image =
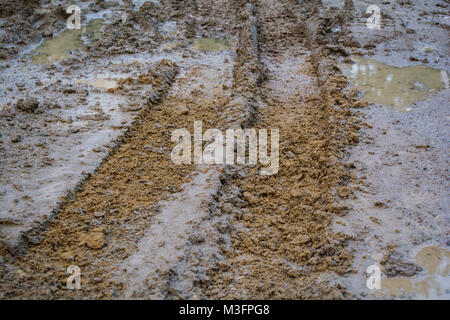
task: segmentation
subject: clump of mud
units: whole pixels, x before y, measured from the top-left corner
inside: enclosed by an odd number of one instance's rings
[[[389,277],[393,277],[398,275],[407,276],[409,277],[414,275],[418,272],[422,270],[422,268],[418,266],[413,262],[405,261],[400,253],[394,250],[390,250],[392,251],[386,254],[381,263],[384,267],[383,272]]]
[[[16,109],[23,112],[29,113],[33,113],[37,110],[39,106],[39,102],[37,99],[33,98],[28,98],[24,99],[19,99],[16,104]]]

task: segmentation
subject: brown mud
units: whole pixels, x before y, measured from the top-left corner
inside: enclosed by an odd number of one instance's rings
[[[29,0],[22,10],[2,0],[0,22],[5,29],[0,48],[2,62],[0,126],[2,176],[0,230],[0,298],[7,299],[189,299],[208,298],[231,299],[348,299],[395,297],[413,297],[417,293],[430,297],[436,293],[422,289],[446,278],[448,252],[442,244],[449,232],[444,222],[425,239],[426,229],[415,237],[414,247],[404,251],[407,236],[395,238],[395,230],[386,236],[381,229],[368,236],[366,228],[389,217],[385,209],[393,205],[377,198],[389,192],[389,185],[377,177],[378,167],[366,158],[372,136],[382,145],[378,152],[390,150],[384,134],[370,131],[372,118],[379,119],[378,125],[389,127],[385,113],[361,98],[356,88],[352,88],[343,71],[352,63],[351,56],[377,56],[372,47],[361,40],[361,4],[346,2],[280,0],[148,1],[137,7],[130,1],[117,2],[91,1],[82,3],[82,25],[100,18],[105,22],[95,42],[81,41],[44,65],[34,65],[30,53],[47,37],[64,35],[64,5],[43,4]],[[261,165],[175,165],[171,159],[173,129],[184,128],[193,133],[194,121],[202,121],[204,128],[233,128],[280,129],[279,170],[275,175],[261,175]],[[367,294],[365,269],[368,261],[382,265],[384,290]],[[68,266],[75,265],[81,269],[81,290],[71,290],[66,287]],[[445,204],[440,206],[441,195],[435,197],[435,215],[445,221]],[[448,170],[441,151],[432,160],[439,172]],[[57,183],[43,178],[58,170],[65,173],[71,170],[72,176],[58,175]],[[385,14],[387,31],[395,33],[396,19]],[[373,183],[374,197],[364,198],[364,188]],[[408,170],[403,170],[406,184],[416,182]],[[20,28],[21,42],[9,39],[15,30]],[[430,149],[426,140],[416,145],[416,150]],[[409,236],[412,231],[397,224],[391,225]],[[397,132],[398,144],[411,142]],[[115,133],[105,137],[104,127],[112,127]],[[16,27],[11,22],[19,16],[24,22]],[[363,209],[376,200],[368,216]],[[401,222],[411,223],[410,215],[402,215]],[[433,240],[438,244],[415,250]],[[373,255],[369,260],[362,256],[369,250]],[[415,261],[404,256],[415,251]],[[80,141],[70,145],[75,133]],[[86,104],[96,112],[86,112]],[[424,218],[426,228],[433,224]],[[76,146],[87,140],[83,149]],[[418,274],[426,279],[411,279]],[[47,183],[48,189],[38,190]]]
[[[441,1],[359,1],[354,3],[346,41],[348,52],[353,56],[342,60],[340,66],[345,74],[359,61],[373,61],[391,74],[396,81],[385,85],[387,89],[382,97],[374,99],[366,108],[360,109],[359,115],[364,120],[359,135],[360,143],[351,149],[347,161],[352,163],[359,183],[351,185],[355,193],[340,204],[349,208],[347,216],[335,220],[333,229],[353,236],[348,248],[354,253],[353,267],[356,273],[342,279],[343,285],[362,299],[449,299],[450,285],[448,272],[443,274],[428,271],[416,257],[431,247],[439,247],[429,258],[441,261],[443,266],[447,265],[445,254],[448,250],[450,226],[448,216],[449,209],[448,158],[448,107],[449,91],[445,81],[449,72],[448,43],[448,3]],[[365,11],[372,4],[378,5],[381,11],[382,25],[380,30],[369,31],[364,23]],[[381,288],[374,290],[366,287],[367,268],[373,264],[381,268]],[[390,102],[389,91],[393,86],[400,88],[393,94],[402,100],[405,96],[406,106],[399,103],[400,109]],[[376,75],[370,78],[374,88],[380,88]],[[357,88],[363,97],[369,90],[363,85]],[[386,257],[396,257],[386,265]],[[410,74],[403,78],[403,73]]]
[[[257,168],[246,169],[243,173],[233,171],[224,186],[224,194],[220,200],[223,210],[231,211],[235,217],[232,222],[230,245],[223,253],[227,259],[209,272],[214,282],[209,288],[215,298],[268,299],[343,298],[346,294],[345,289],[334,283],[332,277],[326,278],[329,272],[345,274],[351,265],[351,255],[344,249],[347,238],[344,234],[330,232],[328,228],[335,214],[344,214],[345,209],[333,205],[339,189],[345,187],[349,172],[339,160],[344,146],[354,143],[353,137],[355,129],[350,125],[343,127],[338,124],[341,118],[348,118],[351,114],[349,97],[332,89],[345,87],[345,80],[336,73],[328,73],[326,83],[319,79],[318,72],[327,72],[329,52],[323,44],[317,44],[317,34],[321,29],[323,20],[313,21],[307,20],[308,16],[297,14],[305,7],[286,1],[254,1],[254,8],[260,47],[260,64],[266,67],[266,80],[259,89],[261,99],[253,124],[258,128],[279,128],[281,133],[280,160],[280,170],[277,175],[266,177],[260,175]],[[342,110],[332,110],[337,100],[341,105]],[[310,30],[306,26],[315,24],[317,30]],[[311,6],[312,13],[315,7]]]

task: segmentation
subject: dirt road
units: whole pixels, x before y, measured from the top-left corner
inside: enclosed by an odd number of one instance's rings
[[[358,93],[349,73],[357,57],[380,56],[381,38],[373,38],[374,46],[366,45],[359,17],[364,17],[365,3],[285,0],[161,1],[80,1],[83,30],[65,30],[64,6],[30,0],[23,10],[3,2],[1,23],[9,36],[15,31],[7,12],[23,17],[22,38],[13,48],[2,42],[0,132],[1,136],[0,297],[4,299],[133,299],[338,299],[438,297],[448,296],[448,163],[446,159],[448,111],[438,105],[448,97],[448,85],[430,92],[429,115],[414,121],[421,110],[408,114],[390,111]],[[172,139],[174,130],[185,129],[192,135],[201,120],[203,132],[212,128],[224,132],[231,128],[267,130],[270,151],[277,152],[279,166],[274,174],[261,174],[268,166],[261,163],[246,165],[175,164],[170,154],[178,141]],[[401,146],[412,147],[414,152],[428,152],[418,159],[407,150],[401,155],[404,162],[421,162],[414,166],[399,163],[403,184],[394,189],[390,181],[379,177],[397,172],[380,165],[370,155],[396,152]],[[409,187],[424,182],[433,198],[424,196],[420,202],[432,207],[429,219],[411,209]],[[366,287],[366,267],[378,263],[383,270],[382,290],[372,291]],[[81,269],[80,290],[67,289],[67,268],[73,264]],[[445,132],[428,131],[422,142],[414,138],[413,123],[420,128],[435,123]],[[428,162],[435,170],[426,180],[420,175]],[[448,56],[433,65],[448,72]],[[449,30],[443,22],[417,31],[430,32],[430,28]],[[400,134],[390,123],[395,116],[404,128]],[[279,149],[274,145],[273,128],[279,131]],[[433,46],[434,59],[447,47]],[[387,201],[391,189],[404,195]],[[394,43],[390,48],[404,54],[400,44]],[[382,19],[395,22],[397,17],[383,15]],[[422,249],[414,262],[408,257]],[[444,1],[436,1],[435,7],[447,6]],[[437,260],[437,265],[424,262],[427,258]],[[399,32],[402,26],[385,24]],[[415,231],[419,223],[422,229],[420,237]],[[429,289],[418,289],[422,280]],[[447,122],[438,122],[439,113]]]

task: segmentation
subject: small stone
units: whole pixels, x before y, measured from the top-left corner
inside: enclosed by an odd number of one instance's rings
[[[374,204],[375,207],[380,208],[386,208],[388,207],[385,203],[380,201],[376,201]]]
[[[192,244],[199,244],[205,241],[205,236],[201,233],[198,233],[190,235],[189,239]]]
[[[39,103],[36,99],[32,98],[28,98],[24,99],[19,99],[16,104],[16,109],[23,112],[30,113],[34,113],[37,108],[39,107]]]
[[[366,108],[368,106],[368,102],[364,100],[359,100],[353,104],[353,107],[356,108]]]
[[[102,231],[94,230],[87,235],[86,245],[91,249],[98,250],[96,249],[101,249],[105,244],[104,234]]]
[[[19,269],[15,272],[15,276],[19,279],[23,279],[28,275],[25,272]]]
[[[100,211],[96,211],[93,215],[95,216],[93,217],[100,218],[104,216],[104,213]]]
[[[22,137],[20,135],[16,135],[12,137],[11,142],[14,143],[18,143],[22,141]]]
[[[291,197],[296,198],[302,197],[303,198],[309,198],[313,195],[311,193],[305,190],[302,190],[292,189],[290,192]]]
[[[223,212],[228,214],[232,212],[232,207],[230,203],[226,203],[222,206],[222,210]]]
[[[290,193],[291,197],[296,198],[301,196],[300,191],[298,190],[291,190]]]
[[[184,105],[178,105],[174,108],[176,113],[176,114],[181,115],[185,115],[189,113],[189,109]]]
[[[342,187],[338,189],[338,193],[339,197],[344,198],[348,198],[351,193],[351,192],[350,188],[346,187]]]
[[[372,222],[376,224],[381,225],[381,223],[379,219],[375,217],[371,216],[369,217]]]
[[[244,200],[250,203],[251,204],[253,204],[257,202],[257,200],[252,194],[248,192],[244,192],[243,195]]]

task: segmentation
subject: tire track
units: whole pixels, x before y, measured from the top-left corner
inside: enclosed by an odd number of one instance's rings
[[[329,227],[335,214],[345,214],[346,209],[335,204],[336,197],[345,196],[346,184],[350,177],[348,169],[341,160],[346,146],[355,143],[355,128],[348,119],[351,115],[349,99],[341,90],[346,86],[345,79],[341,78],[330,58],[334,55],[325,46],[330,40],[323,36],[326,19],[317,15],[321,8],[312,3],[306,8],[291,1],[253,1],[260,41],[261,60],[267,73],[267,79],[260,88],[261,102],[255,123],[257,128],[280,128],[280,170],[277,175],[266,177],[259,175],[258,168],[252,168],[229,170],[216,210],[232,212],[232,218],[229,246],[224,246],[221,252],[226,259],[210,270],[209,274],[213,280],[208,289],[209,296],[224,299],[266,299],[343,298],[346,294],[345,288],[335,281],[336,275],[350,272],[351,255],[345,248],[348,237],[340,233],[333,233]],[[336,103],[342,107],[336,109]]]

